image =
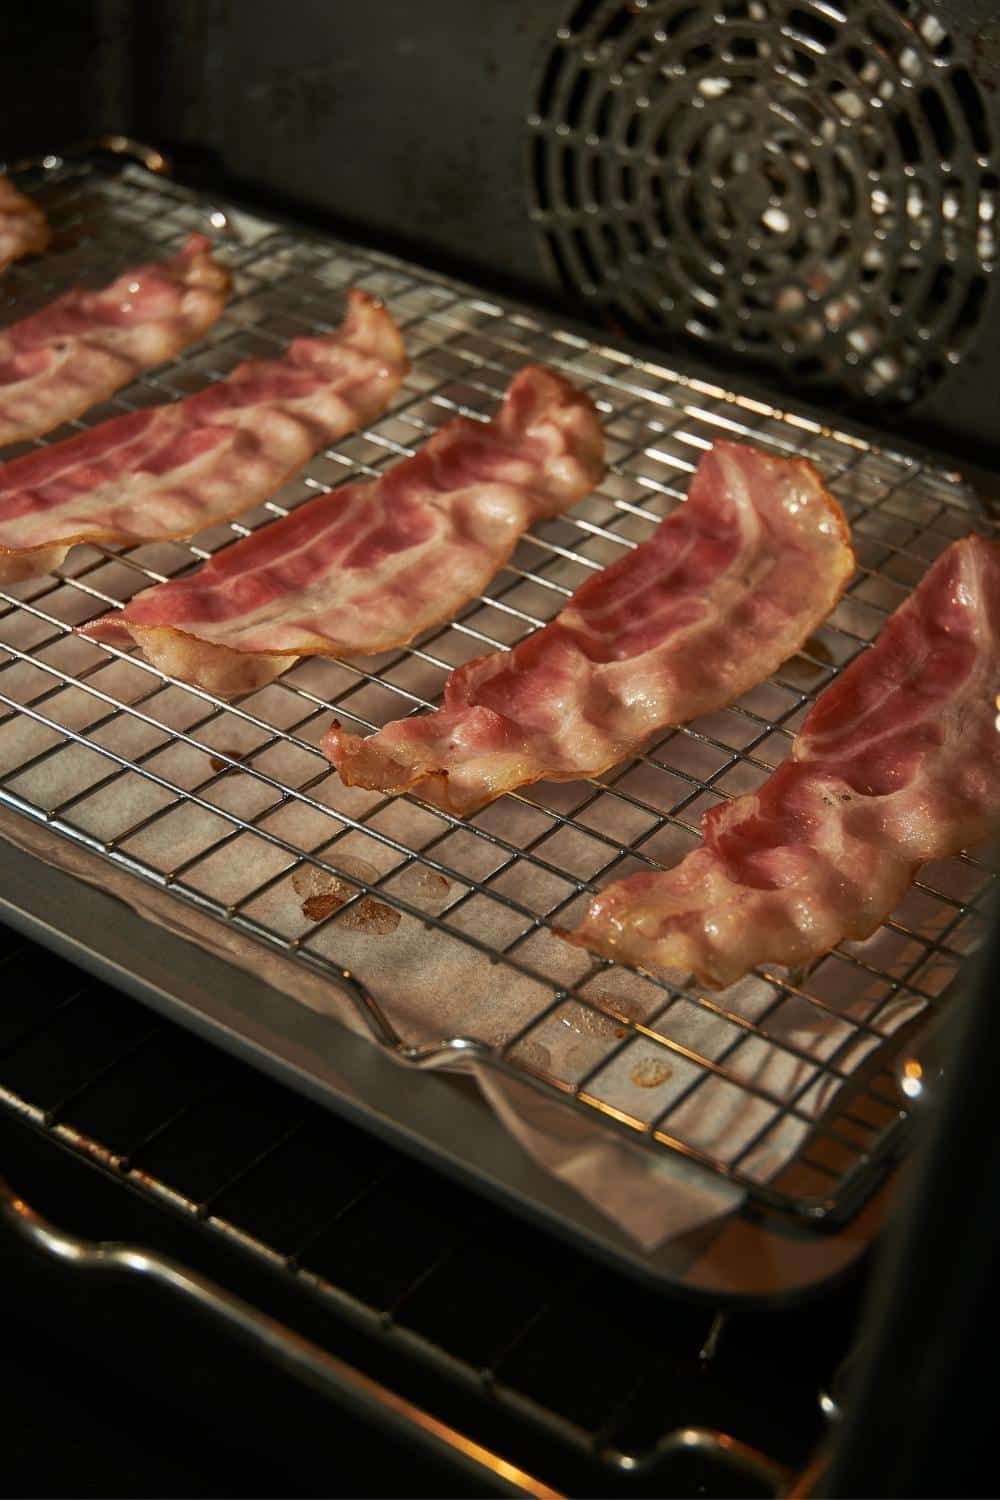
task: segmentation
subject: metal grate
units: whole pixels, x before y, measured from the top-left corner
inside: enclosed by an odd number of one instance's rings
[[[356,971],[351,993],[376,1036],[411,1060],[434,1067],[463,1049],[658,1151],[678,1153],[741,1185],[760,1201],[821,1223],[851,1210],[899,1141],[906,1111],[879,1071],[889,1045],[942,995],[978,936],[989,865],[969,855],[928,866],[886,926],[864,944],[846,944],[804,973],[759,972],[716,997],[683,990],[568,949],[552,930],[570,924],[596,886],[640,866],[672,861],[695,842],[699,814],[719,799],[753,789],[782,758],[815,693],[876,634],[884,618],[951,539],[986,523],[954,475],[661,367],[393,259],[210,206],[192,193],[132,166],[108,176],[87,162],[54,162],[33,185],[56,227],[56,253],[5,278],[2,297],[20,313],[76,280],[102,281],[137,257],[171,249],[191,228],[214,225],[235,278],[234,300],[208,339],[76,424],[195,390],[251,354],[272,352],[294,334],[336,323],[342,288],[358,284],[382,296],[403,328],[414,367],[391,413],[321,456],[264,507],[185,544],[74,550],[61,574],[9,588],[0,620],[0,799],[342,984],[345,961]],[[316,748],[331,715],[367,728],[430,704],[454,663],[511,642],[553,615],[580,580],[645,537],[678,502],[700,454],[720,432],[814,459],[851,519],[860,567],[846,597],[800,655],[730,708],[666,736],[598,781],[536,787],[463,822],[410,798],[389,799],[344,788]],[[513,371],[528,359],[551,362],[593,395],[605,420],[612,467],[598,491],[568,516],[536,528],[481,599],[406,650],[359,662],[302,661],[270,686],[231,705],[176,683],[140,659],[81,640],[70,628],[344,478],[376,473],[456,413],[491,413]],[[402,1037],[365,987],[368,953],[378,974],[377,948],[403,922],[416,962],[396,980],[417,986],[421,962],[456,954],[469,1004],[466,1038]],[[347,878],[349,900],[322,900]]]

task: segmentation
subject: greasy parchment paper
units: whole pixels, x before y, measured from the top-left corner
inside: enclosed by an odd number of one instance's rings
[[[579,1193],[649,1252],[675,1236],[707,1224],[738,1207],[744,1195],[736,1188],[679,1159],[655,1159],[515,1080],[501,1078],[478,1065],[456,1063],[454,1071],[472,1071],[487,1101],[518,1144],[540,1165]],[[367,1037],[367,1029],[340,987],[132,875],[43,826],[0,807],[0,837],[31,854],[122,899],[146,919],[248,971],[304,1005]],[[337,1032],[331,1028],[330,1048],[335,1058]]]

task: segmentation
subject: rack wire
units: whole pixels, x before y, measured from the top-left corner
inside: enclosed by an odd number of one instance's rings
[[[969,854],[926,866],[898,910],[868,942],[845,944],[804,972],[762,971],[714,996],[588,957],[557,939],[596,888],[638,867],[670,863],[696,842],[699,815],[718,800],[752,790],[783,757],[815,694],[868,643],[935,556],[958,535],[990,525],[956,474],[670,369],[396,259],[221,206],[134,164],[102,171],[92,159],[49,159],[28,181],[56,229],[54,253],[9,272],[0,289],[6,317],[21,316],[79,280],[98,285],[135,260],[168,253],[195,227],[213,231],[235,280],[232,301],[209,337],[46,442],[125,410],[191,393],[251,355],[276,353],[293,335],[334,326],[351,284],[382,296],[402,328],[414,367],[387,415],[321,454],[264,506],[183,544],[75,548],[59,573],[0,591],[0,801],[347,988],[376,1039],[418,1067],[446,1066],[461,1053],[537,1089],[650,1150],[683,1157],[738,1185],[763,1204],[817,1223],[837,1223],[860,1203],[904,1137],[907,1107],[884,1073],[892,1049],[940,1000],[978,939],[993,866]],[[850,519],[860,566],[843,600],[798,656],[731,707],[664,735],[643,753],[596,780],[534,787],[463,821],[413,798],[388,798],[343,787],[316,746],[332,716],[366,730],[432,704],[450,668],[474,654],[506,647],[551,617],[581,580],[645,538],[677,503],[700,455],[721,433],[815,461]],[[339,481],[377,473],[459,412],[484,419],[494,411],[512,374],[526,361],[549,362],[590,393],[603,415],[611,463],[605,481],[569,515],[536,527],[480,599],[406,649],[351,662],[301,661],[270,686],[230,704],[177,682],[139,657],[82,640],[72,627],[203,558]],[[416,1005],[404,1025],[385,1003],[386,952],[410,955],[391,983],[425,989],[443,952],[468,993],[461,1034],[427,1033]]]
[[[459,1393],[486,1398],[487,1416],[507,1415],[505,1457],[523,1462],[539,1477],[554,1460],[573,1492],[582,1493],[595,1471],[576,1463],[597,1460],[609,1492],[650,1493],[671,1483],[672,1462],[693,1448],[727,1473],[734,1490],[779,1492],[821,1432],[817,1390],[830,1386],[851,1324],[852,1297],[818,1305],[801,1312],[771,1315],[764,1352],[760,1324],[697,1302],[670,1301],[586,1257],[342,1120],[51,956],[25,945],[0,925],[0,970],[13,1003],[0,1013],[0,1130],[5,1172],[21,1185],[16,1135],[3,1120],[10,1113],[139,1194],[298,1284],[327,1312],[407,1361],[392,1371],[393,1389],[422,1405],[434,1402],[427,1378],[442,1382],[437,1415],[451,1426],[459,1419],[452,1398]],[[464,1407],[463,1430],[471,1441],[495,1443]],[[0,1221],[18,1224],[0,1177]],[[393,1232],[402,1216],[409,1233]],[[553,1442],[551,1460],[538,1446]]]

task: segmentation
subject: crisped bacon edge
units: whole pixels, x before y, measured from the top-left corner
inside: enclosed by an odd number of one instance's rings
[[[221,698],[228,699],[260,689],[293,664],[299,656],[242,652],[203,641],[177,628],[118,624],[114,614],[80,628],[80,633],[93,640],[124,649],[137,644],[152,665],[168,677],[189,683]]]
[[[44,212],[39,205],[18,190],[8,177],[0,175],[0,218],[10,216],[14,218],[17,226],[16,232],[8,231],[13,243],[13,248],[5,254],[3,248],[4,232],[0,226],[0,273],[15,261],[26,256],[43,253],[51,243],[52,233]]]
[[[347,315],[337,339],[383,361],[379,371],[384,397],[377,405],[370,403],[358,416],[358,426],[373,419],[394,395],[407,371],[408,365],[400,333],[384,304],[361,290],[352,290],[349,295]],[[127,532],[120,527],[108,527],[99,531],[92,528],[39,547],[20,549],[0,545],[0,583],[17,582],[49,572],[61,565],[72,546],[81,543],[135,543],[147,539],[141,528],[141,515],[137,514],[135,528]],[[211,524],[222,524],[265,497],[255,496],[228,510],[212,512]],[[318,361],[323,356],[316,340],[301,340],[300,345],[302,363],[308,363],[311,352]],[[109,423],[64,441],[85,448],[87,440]],[[168,534],[158,528],[154,540],[165,541],[186,536],[186,530]],[[276,490],[301,466],[296,461],[275,484],[272,490]],[[85,628],[99,638],[96,628],[102,624],[103,617]],[[241,366],[232,374],[238,377]]]

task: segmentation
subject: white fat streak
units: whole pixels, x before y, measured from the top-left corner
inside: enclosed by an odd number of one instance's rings
[[[487,486],[479,485],[443,494],[433,492],[417,501],[430,511],[434,524],[427,539],[379,561],[377,569],[344,569],[340,552],[331,559],[329,567],[304,587],[277,595],[256,609],[221,621],[185,621],[183,626],[204,638],[251,650],[293,649],[328,641],[365,653],[378,652],[381,643],[411,636],[445,616],[492,577],[523,530],[526,519],[523,493],[511,486],[489,485],[496,534],[490,547],[454,526],[452,514],[468,500],[480,500]],[[321,543],[323,531],[352,527],[359,511],[365,511],[366,530],[350,540],[351,551],[386,520],[385,507],[375,485],[361,487],[318,533],[305,537],[297,549],[261,560],[260,569],[287,563]],[[502,513],[507,513],[507,527],[499,525]],[[247,570],[241,580],[253,575]]]

